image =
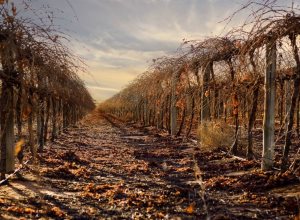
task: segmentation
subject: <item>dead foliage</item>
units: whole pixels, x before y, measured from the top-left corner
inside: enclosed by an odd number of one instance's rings
[[[212,150],[216,149],[220,147],[231,147],[229,146],[233,143],[234,137],[234,129],[229,125],[223,122],[217,122],[219,123],[213,122],[205,122],[199,126],[197,132],[197,136],[201,144],[201,150]]]
[[[70,150],[65,152],[64,152],[58,155],[58,157],[64,161],[66,161],[79,164],[88,164],[89,162],[85,160],[81,159],[80,158],[75,152],[76,151],[72,151]]]
[[[65,162],[64,164],[54,168],[45,168],[42,170],[42,174],[43,176],[51,178],[65,179],[69,180],[74,179],[84,178],[83,177],[87,178],[89,177],[91,173],[87,169],[87,167],[80,166],[78,165],[74,162],[73,163]]]
[[[299,183],[299,179],[292,173],[288,172],[281,174],[277,174],[267,173],[257,170],[243,174],[239,176],[231,177],[233,176],[222,176],[224,175],[213,177],[206,181],[206,187],[210,189],[223,190],[229,190],[237,192],[245,191],[254,192],[263,192],[267,190],[270,190],[274,188]]]

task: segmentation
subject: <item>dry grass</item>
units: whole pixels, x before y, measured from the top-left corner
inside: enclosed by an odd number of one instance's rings
[[[234,129],[229,125],[223,122],[204,122],[206,123],[200,125],[198,128],[197,133],[197,137],[199,140],[201,144],[201,150],[212,150],[221,147],[230,147],[234,140]]]

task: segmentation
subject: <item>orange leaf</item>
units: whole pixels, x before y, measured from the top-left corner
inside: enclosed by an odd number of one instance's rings
[[[158,212],[156,216],[159,218],[164,218],[165,216],[165,214],[161,212],[159,212],[159,214]]]
[[[193,214],[195,211],[195,203],[192,203],[186,208],[186,212],[189,214]]]
[[[34,209],[30,208],[25,208],[24,212],[30,214],[35,214],[36,212]]]
[[[17,156],[22,149],[22,145],[23,146],[25,142],[24,139],[20,139],[15,145],[15,156]]]
[[[58,217],[63,217],[64,216],[64,212],[58,207],[54,207],[51,209],[51,213]]]
[[[25,120],[26,120],[31,113],[32,111],[31,107],[29,105],[25,107],[22,112],[22,119]]]
[[[147,207],[146,212],[149,213],[153,210],[153,207]]]
[[[205,91],[205,95],[204,93],[205,97],[208,97],[210,93],[209,94],[209,90]]]
[[[233,97],[232,103],[233,107],[238,107],[239,105],[239,103],[237,95],[235,94]]]
[[[180,191],[176,191],[175,194],[177,196],[178,196],[182,193]]]

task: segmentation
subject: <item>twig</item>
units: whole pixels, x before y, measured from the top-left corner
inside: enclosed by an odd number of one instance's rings
[[[24,165],[26,165],[31,161],[32,157],[26,161],[20,165],[21,166],[12,173],[13,174],[8,175],[5,179],[0,181],[0,186],[11,178],[24,168]]]
[[[294,160],[291,164],[289,168],[289,170],[295,169],[292,167],[294,167],[298,158],[298,156],[300,152],[300,148],[299,148],[295,156]]]

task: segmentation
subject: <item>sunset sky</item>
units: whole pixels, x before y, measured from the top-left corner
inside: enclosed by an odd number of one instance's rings
[[[72,40],[72,49],[86,60],[89,73],[81,74],[82,77],[94,98],[98,102],[106,99],[116,93],[132,80],[139,74],[145,71],[152,59],[175,51],[183,39],[200,39],[204,37],[217,35],[221,34],[226,23],[219,23],[225,18],[241,7],[247,0],[68,0],[32,0],[33,7],[39,8],[43,4],[48,5],[53,8],[56,16],[57,17],[55,23],[58,24],[60,29],[69,34]],[[238,16],[232,23],[236,22],[240,23]]]

